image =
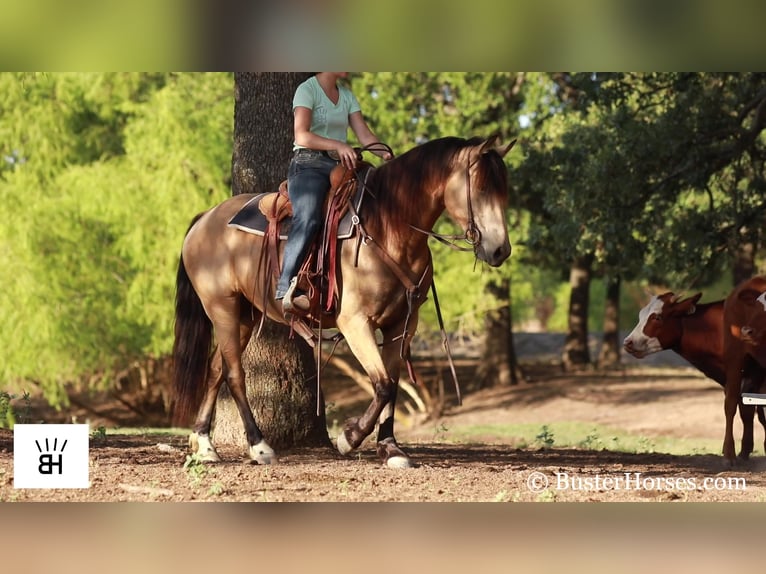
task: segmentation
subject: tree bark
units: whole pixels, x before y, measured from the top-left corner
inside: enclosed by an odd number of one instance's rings
[[[756,271],[755,259],[756,247],[755,243],[752,238],[754,234],[749,232],[743,231],[740,243],[735,247],[732,274],[733,284],[735,287],[744,281],[753,277]]]
[[[619,365],[620,361],[620,348],[621,350],[619,331],[619,304],[621,281],[619,276],[606,277],[606,288],[605,309],[603,323],[603,335],[601,348],[598,362],[601,368],[609,368]]]
[[[511,303],[511,280],[507,277],[502,277],[495,281],[490,281],[486,287],[487,294],[497,301],[498,307],[487,313],[485,317],[485,337],[482,357],[477,374],[481,388],[495,386],[515,385],[524,377],[518,364],[513,341]]]
[[[568,320],[568,332],[565,342],[562,360],[562,365],[565,370],[573,370],[584,367],[590,364],[590,356],[588,342],[589,291],[592,271],[593,254],[576,257],[570,269],[570,286],[571,290]]]
[[[259,337],[252,338],[243,355],[248,398],[256,420],[266,440],[272,447],[281,449],[299,446],[330,445],[325,419],[324,402],[320,392],[317,399],[316,367],[310,347],[299,337],[288,339],[289,327],[267,320]],[[280,182],[285,179],[292,149],[293,131],[292,100],[296,86],[308,77],[308,73],[236,73],[235,80],[234,135],[232,165],[232,195],[276,191]],[[224,384],[216,408],[214,423],[216,443],[246,445],[242,421]]]

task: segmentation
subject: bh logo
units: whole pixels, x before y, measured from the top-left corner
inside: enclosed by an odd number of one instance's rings
[[[14,488],[89,488],[88,464],[89,460],[89,426],[85,424],[16,424],[14,428]]]

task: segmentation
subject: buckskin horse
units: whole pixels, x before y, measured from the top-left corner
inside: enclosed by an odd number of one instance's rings
[[[406,356],[417,325],[419,309],[432,282],[432,261],[428,241],[437,220],[444,211],[462,228],[476,258],[496,268],[511,255],[506,218],[508,203],[507,167],[502,159],[514,144],[499,145],[497,135],[487,139],[447,137],[421,144],[369,172],[364,183],[365,198],[357,215],[357,241],[342,241],[334,270],[338,298],[330,313],[321,310],[305,318],[309,325],[337,328],[368,375],[374,390],[374,398],[362,416],[350,418],[337,438],[337,449],[344,455],[359,447],[378,422],[377,452],[383,464],[393,468],[407,468],[413,464],[394,438],[394,411],[402,358]],[[210,437],[212,414],[220,385],[226,380],[244,424],[251,461],[264,465],[275,461],[275,452],[265,441],[248,404],[241,355],[256,325],[264,315],[274,321],[287,323],[280,304],[274,300],[275,277],[259,255],[266,248],[263,236],[243,232],[227,224],[254,195],[242,194],[230,198],[194,218],[184,239],[178,268],[175,319],[174,367],[175,421],[187,421],[196,414],[189,445],[202,461],[220,461]],[[376,337],[378,330],[383,335],[380,347]]]

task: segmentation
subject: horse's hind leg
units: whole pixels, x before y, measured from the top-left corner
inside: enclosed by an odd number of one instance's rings
[[[271,464],[274,460],[274,450],[265,442],[248,403],[245,387],[245,374],[242,365],[242,351],[249,341],[255,321],[261,315],[236,295],[217,302],[216,306],[211,304],[208,314],[214,326],[218,347],[214,359],[221,358],[220,362],[213,363],[219,365],[217,378],[208,378],[208,389],[194,427],[195,433],[190,440],[196,440],[200,448],[205,448],[216,452],[210,441],[209,435],[213,411],[221,382],[225,378],[244,425],[248,448],[248,455],[252,461],[261,464]],[[211,379],[216,381],[215,385],[210,384]]]
[[[193,432],[189,438],[189,444],[193,453],[197,455],[200,460],[207,462],[219,462],[220,458],[210,439],[210,432],[212,417],[220,386],[224,379],[224,366],[220,350],[217,346],[211,358],[206,386],[206,392],[193,427]]]
[[[265,441],[261,432],[256,423],[247,399],[244,370],[241,363],[242,351],[248,342],[253,329],[254,321],[260,316],[258,312],[247,306],[240,315],[240,301],[238,300],[234,309],[228,308],[226,313],[219,313],[218,320],[212,319],[216,329],[216,334],[223,359],[228,369],[227,383],[244,425],[248,446],[248,455],[251,460],[259,464],[270,464],[276,460],[274,451]]]

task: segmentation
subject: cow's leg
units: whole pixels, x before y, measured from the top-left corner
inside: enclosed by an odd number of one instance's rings
[[[739,458],[743,460],[747,460],[754,449],[754,423],[753,421],[756,409],[754,405],[744,405],[740,400],[739,411],[743,427],[741,447]],[[742,374],[741,389],[740,393],[759,393],[763,380],[763,372],[759,365],[748,356],[745,361],[745,366]]]
[[[742,359],[731,361],[727,364],[726,377],[726,383],[724,389],[725,396],[724,401],[725,427],[725,434],[722,452],[725,460],[729,466],[733,466],[735,462],[735,444],[733,434],[733,423],[736,412],[741,400],[741,385],[744,363]]]
[[[754,427],[753,423],[754,419],[755,409],[754,405],[743,405],[740,400],[739,408],[740,418],[743,426],[741,446],[739,458],[743,460],[748,460],[750,455],[753,451],[754,447]]]
[[[759,393],[764,393],[766,390],[766,374],[763,369],[759,366],[755,372],[753,378],[753,388],[752,392]],[[754,408],[759,422],[764,429],[766,434],[766,417],[763,406],[759,405]],[[764,451],[766,454],[766,436],[765,434],[764,445]]]
[[[739,407],[739,413],[743,428],[741,446],[739,458],[743,460],[747,460],[752,452],[754,447],[754,431],[753,429],[754,407],[750,405],[744,405],[740,400]],[[752,365],[748,365],[742,373],[741,378],[740,394],[747,392],[755,392],[759,382],[754,378],[757,374]]]

